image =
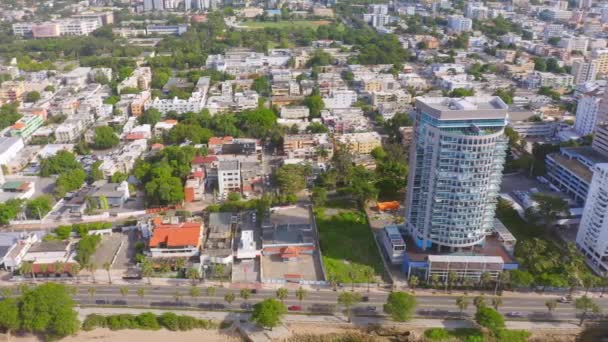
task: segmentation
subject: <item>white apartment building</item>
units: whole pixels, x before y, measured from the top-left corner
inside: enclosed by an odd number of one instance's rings
[[[163,99],[157,98],[152,101],[145,104],[145,109],[154,108],[160,112],[164,114],[171,111],[174,111],[178,113],[193,112],[199,112],[203,109],[205,104],[206,98],[205,94],[198,92],[193,92],[190,98],[186,99],[180,99],[176,97],[172,99]]]
[[[465,10],[465,16],[468,18],[482,20],[487,18],[488,16],[488,8],[482,3],[484,2],[469,2],[466,7]]]
[[[593,61],[578,60],[573,62],[572,66],[571,73],[573,77],[573,81],[574,85],[576,85],[590,81],[595,80],[598,72],[599,66],[599,62]]]
[[[67,143],[76,142],[84,132],[88,124],[87,120],[83,119],[76,118],[72,119],[69,119],[62,123],[55,131],[55,138],[57,143]]]
[[[240,164],[238,160],[224,160],[219,162],[217,170],[218,178],[218,185],[219,191],[218,195],[222,198],[226,198],[230,192],[236,192],[241,193],[241,185]]]
[[[580,98],[577,105],[575,125],[574,127],[577,134],[582,136],[590,134],[594,132],[598,117],[598,113],[600,108],[600,104],[602,100],[602,94],[598,91],[594,91],[592,92],[583,94]]]
[[[563,36],[564,28],[565,27],[561,24],[547,24],[545,27],[543,32],[545,37],[548,38],[555,37],[559,37]]]
[[[32,36],[35,38],[39,38],[60,36],[76,36],[89,35],[89,34],[102,26],[101,19],[97,18],[69,19],[70,18],[56,21],[40,23],[40,24],[28,22],[24,23],[16,23],[12,26],[14,34],[18,36]]]
[[[589,265],[598,273],[605,275],[608,271],[608,163],[600,163],[593,166],[593,176],[589,189],[576,239],[576,244],[585,256]]]
[[[572,36],[568,37],[562,37],[558,43],[558,46],[565,49],[567,52],[576,51],[586,52],[588,48],[589,44],[589,38],[585,37],[576,37]]]
[[[468,32],[472,30],[472,19],[463,17],[464,16],[450,16],[448,19],[448,27],[450,31],[455,33]]]
[[[357,95],[355,91],[349,90],[333,90],[330,95],[331,96],[323,99],[326,109],[330,109],[347,108],[351,107],[357,100]]]
[[[281,108],[280,117],[283,119],[306,119],[309,117],[310,111],[308,107],[304,106],[290,106],[288,107],[286,106]]]

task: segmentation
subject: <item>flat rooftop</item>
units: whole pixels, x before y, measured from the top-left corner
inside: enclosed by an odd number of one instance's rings
[[[550,155],[555,161],[555,162],[567,169],[567,170],[583,179],[585,182],[590,183],[592,179],[593,174],[591,170],[585,165],[579,161],[575,159],[570,159],[565,157],[558,153]]]
[[[437,261],[442,260],[441,256],[448,256],[459,257],[456,259],[464,259],[460,257],[472,256],[488,257],[501,257],[504,263],[516,263],[515,258],[508,253],[503,246],[496,235],[491,235],[486,237],[484,246],[477,246],[472,249],[455,253],[450,253],[446,252],[438,253],[433,247],[424,251],[418,247],[410,236],[406,237],[406,252],[410,261],[427,261],[430,256]],[[499,260],[497,259],[486,259],[489,260]]]
[[[262,255],[261,258],[262,279],[284,279],[297,282],[300,280],[310,280],[319,281],[323,280],[322,271],[320,260],[316,252],[313,254],[299,254],[297,258],[292,260],[283,260],[279,254],[269,255]]]
[[[595,164],[600,163],[608,163],[608,158],[603,155],[595,150],[590,146],[582,146],[580,147],[568,147],[562,148],[562,151],[569,154],[577,154]]]
[[[416,107],[423,112],[441,120],[461,120],[484,119],[506,119],[508,107],[498,96],[481,96],[477,97],[452,98],[446,97],[416,97]]]

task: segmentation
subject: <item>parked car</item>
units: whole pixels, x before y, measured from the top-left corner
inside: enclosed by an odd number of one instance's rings
[[[516,318],[525,316],[520,312],[509,312],[505,315],[508,317],[511,317]]]
[[[363,296],[362,299],[363,302],[369,302],[369,296]]]
[[[564,296],[560,297],[557,301],[560,303],[570,303],[572,302],[572,298],[569,296]]]
[[[243,303],[239,306],[243,309],[248,310],[252,308],[252,305],[249,303]]]
[[[290,311],[302,311],[302,307],[297,305],[291,305],[293,306],[289,306],[288,309]]]
[[[258,290],[257,292],[257,289],[252,289],[251,292],[253,294],[257,294]]]

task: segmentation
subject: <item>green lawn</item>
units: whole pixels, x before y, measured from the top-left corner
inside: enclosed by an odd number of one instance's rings
[[[286,20],[281,20],[276,22],[272,21],[265,22],[255,21],[247,21],[242,23],[241,26],[244,26],[250,29],[258,29],[273,28],[277,29],[294,28],[311,28],[315,29],[321,25],[327,25],[332,22],[325,20],[307,21],[309,20],[296,20],[292,21]]]
[[[375,275],[380,278],[383,273],[383,264],[365,215],[359,211],[351,211],[341,212],[333,216],[326,215],[322,210],[318,210],[316,216],[320,238],[320,244],[328,279],[334,280],[341,283],[348,283],[352,282],[349,274],[353,274],[355,283],[363,283],[368,281],[364,274],[366,269],[372,269]]]

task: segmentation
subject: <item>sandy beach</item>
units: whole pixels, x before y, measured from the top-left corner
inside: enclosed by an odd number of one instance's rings
[[[209,342],[237,342],[242,341],[241,338],[235,335],[228,335],[215,330],[168,331],[170,330],[147,331],[141,330],[127,330],[113,331],[105,329],[96,329],[92,331],[81,331],[75,335],[64,338],[60,341],[67,342],[96,341],[99,342],[131,342],[135,341],[158,342],[176,341],[185,342],[198,342],[202,341]],[[10,341],[29,342],[37,342],[41,340],[33,336],[15,337],[13,336]],[[6,340],[6,336],[0,334],[0,341]]]

